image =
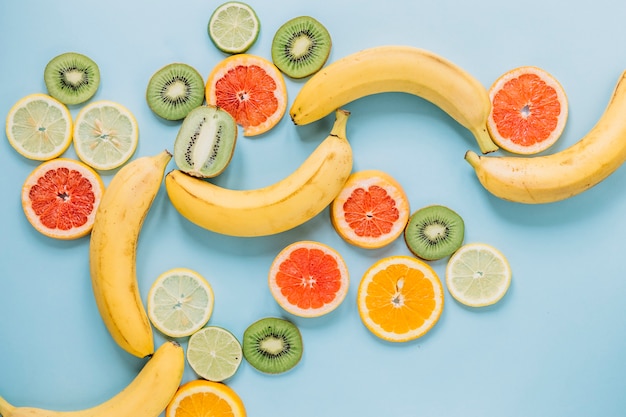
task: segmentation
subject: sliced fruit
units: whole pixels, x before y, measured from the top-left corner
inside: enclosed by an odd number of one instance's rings
[[[82,108],[76,117],[73,136],[74,147],[78,157],[85,163],[98,170],[112,170],[122,165],[129,160],[137,148],[139,132],[136,119],[129,109],[118,103],[106,100],[100,100],[88,104]]]
[[[260,29],[260,22],[257,15],[251,6],[245,3],[236,1],[229,1],[218,6],[211,15],[208,25],[208,33],[210,38],[217,48],[224,52],[232,54],[242,53],[248,50],[257,40]]]
[[[177,338],[189,336],[203,327],[208,321],[212,313],[214,304],[214,294],[211,286],[207,280],[197,272],[187,268],[174,268],[160,274],[150,287],[147,299],[147,309],[150,320],[157,330],[168,336]]]
[[[384,247],[392,242],[402,234],[408,220],[410,212],[408,198],[401,185],[387,173],[377,170],[365,170],[353,173],[348,179],[343,189],[331,204],[330,211],[332,224],[339,235],[350,244],[364,248],[372,249]]]
[[[532,66],[522,66],[509,71],[499,77],[489,89],[489,95],[492,103],[492,107],[488,122],[488,128],[494,142],[503,149],[516,154],[534,154],[544,151],[554,144],[561,136],[566,124],[568,113],[568,102],[567,97],[561,85],[551,74],[540,68]]]
[[[334,310],[342,303],[346,296],[349,288],[349,274],[345,261],[337,251],[322,243],[311,241],[300,241],[291,244],[284,248],[275,258],[270,267],[269,276],[269,287],[272,295],[279,305],[289,313],[303,317],[317,317],[328,313]]]
[[[52,238],[67,240],[75,239],[89,234],[93,226],[97,209],[104,192],[104,184],[99,174],[85,164],[75,160],[64,158],[57,158],[42,163],[31,172],[24,182],[22,189],[22,206],[27,219],[36,230],[45,235]]]
[[[165,417],[204,417],[213,416],[236,417],[246,417],[246,411],[241,397],[231,388],[223,383],[199,379],[187,382],[181,385],[168,405],[165,411]]]
[[[437,322],[442,312],[444,304],[443,289],[441,282],[435,271],[425,262],[410,256],[395,255],[381,259],[373,264],[364,274],[359,286],[357,296],[357,304],[360,317],[365,326],[375,335],[382,339],[393,342],[406,342],[420,337],[427,333]]]
[[[153,74],[150,79],[146,91],[146,101],[151,110],[157,115],[167,120],[179,120],[184,118],[195,108],[202,105],[204,100],[204,80],[201,74],[194,68],[188,64],[175,62],[168,64],[162,67]]]
[[[242,344],[244,357],[251,366],[261,372],[269,374],[277,374],[292,370],[300,361],[303,354],[303,343],[301,334],[297,326],[289,320],[275,317],[265,317],[249,325],[244,332]]]
[[[217,382],[223,381],[233,376],[237,371],[243,359],[242,346],[236,337],[229,331],[221,327],[215,326],[209,326],[201,329],[191,335],[189,339],[187,350],[187,359],[192,369],[201,377],[205,379]]]
[[[414,212],[410,217],[405,229],[404,234],[406,245],[413,254],[425,260],[438,260],[451,255],[462,245],[465,233],[465,227],[464,222],[461,216],[450,208],[440,205],[429,205]]]
[[[508,260],[499,250],[492,246],[484,243],[469,243],[464,245],[451,256],[446,267],[446,285],[451,295],[459,302],[472,307],[480,307],[492,305],[499,301],[507,293],[512,277],[512,272]]]
[[[100,71],[98,65],[90,58],[85,55],[74,52],[67,52],[58,55],[49,61],[44,70],[44,81],[49,94],[61,102],[68,105],[73,105],[82,103],[93,97],[99,88],[100,80]]]
[[[24,157],[34,160],[45,161],[58,157],[66,151],[72,142],[73,123],[69,109],[61,102],[46,94],[35,93],[22,98],[11,107],[6,119],[6,135],[11,146]]]
[[[284,79],[281,73],[275,65],[266,59],[259,56],[248,54],[236,54],[225,59],[215,66],[208,77],[205,94],[207,103],[223,108],[231,114],[239,125],[243,127],[244,136],[255,136],[266,132],[275,126],[283,118],[287,104],[287,91]]]

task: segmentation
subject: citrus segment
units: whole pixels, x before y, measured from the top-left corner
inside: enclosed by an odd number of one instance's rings
[[[352,174],[348,179],[343,189],[331,204],[330,211],[332,224],[339,235],[345,240],[355,246],[366,248],[380,248],[389,244],[402,234],[410,214],[408,198],[400,184],[387,173],[377,170],[364,170]]]
[[[217,48],[224,52],[233,54],[238,53],[242,53],[249,49],[257,39],[260,29],[260,23],[258,17],[252,7],[247,4],[236,1],[229,1],[217,7],[211,16],[208,25],[208,33],[210,38]]]
[[[266,132],[276,125],[282,118],[286,110],[287,102],[287,91],[284,79],[277,67],[265,58],[249,54],[236,54],[223,60],[213,68],[207,80],[205,93],[207,103],[215,105],[228,111],[242,128],[245,136],[255,136]]]
[[[93,226],[97,208],[104,192],[104,184],[98,173],[83,163],[74,160],[63,158],[57,158],[42,163],[31,172],[23,184],[21,200],[24,212],[28,220],[34,228],[44,235],[54,238],[66,240],[75,239],[89,234]]]
[[[500,76],[492,86],[489,91],[492,107],[488,121],[488,129],[495,143],[507,151],[518,154],[534,154],[544,151],[554,144],[560,137],[565,127],[568,114],[568,102],[564,90],[558,81],[550,74],[544,70],[533,66],[526,66],[513,69]]]
[[[512,274],[508,259],[498,250],[490,245],[482,243],[469,243],[457,250],[450,258],[446,267],[446,285],[450,293],[455,299],[463,304],[474,307],[480,307],[494,304],[500,300],[507,292],[511,282]]]
[[[442,285],[435,271],[425,262],[413,257],[398,255],[384,258],[374,263],[364,274],[359,286],[357,296],[357,304],[360,317],[366,327],[375,335],[384,340],[395,342],[403,342],[415,339],[422,336],[432,328],[438,320],[442,312],[444,302]]]
[[[73,140],[76,153],[81,160],[97,170],[111,170],[124,164],[134,153],[138,144],[138,125],[136,119],[129,109],[118,103],[106,100],[100,100],[89,104],[82,108],[76,117],[74,128]]]
[[[59,156],[68,149],[72,140],[72,118],[69,110],[64,104],[50,96],[43,94],[35,93],[22,98],[11,107],[6,119],[6,135],[11,146],[23,156],[29,159],[43,161],[49,160]]]
[[[246,417],[246,411],[241,397],[231,388],[223,383],[205,380],[193,380],[182,384],[168,405],[165,411],[165,417],[206,417],[210,416],[237,417]]]
[[[318,242],[308,241],[299,241],[289,245],[276,256],[270,267],[269,276],[269,287],[272,294],[279,305],[289,313],[303,317],[316,317],[329,313],[338,307],[346,297],[349,285],[349,273],[344,260],[338,252],[326,245]]]
[[[226,380],[235,374],[241,364],[243,357],[242,347],[239,341],[231,332],[223,328],[216,326],[209,326],[203,328],[192,334],[188,341],[187,354],[188,361],[192,369],[201,377],[208,380],[219,382]]]
[[[212,288],[205,278],[198,273],[187,268],[174,268],[163,273],[154,281],[148,293],[147,304],[148,315],[153,325],[162,333],[171,337],[186,337],[197,331],[207,323],[212,313],[214,302],[214,296]]]

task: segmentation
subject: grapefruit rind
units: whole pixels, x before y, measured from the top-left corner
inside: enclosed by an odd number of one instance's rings
[[[331,204],[330,208],[331,222],[338,235],[351,244],[358,247],[368,249],[376,249],[384,247],[390,244],[403,234],[410,215],[410,206],[408,197],[399,182],[385,172],[378,170],[364,170],[352,173],[341,191]],[[360,189],[369,192],[371,186],[378,186],[385,190],[388,196],[394,200],[394,207],[397,211],[397,217],[390,228],[383,229],[380,224],[373,224],[376,220],[375,213],[364,213],[363,219],[357,223],[369,223],[369,226],[379,226],[372,229],[381,235],[375,236],[360,234],[350,225],[358,222],[347,221],[345,214],[345,204],[353,197],[355,190]],[[384,227],[389,226],[385,223]],[[392,220],[388,218],[384,220]]]
[[[564,89],[557,79],[549,73],[541,68],[534,66],[521,66],[508,71],[500,76],[492,85],[488,92],[492,105],[487,124],[488,131],[492,139],[500,148],[511,153],[522,155],[533,155],[545,151],[557,142],[562,135],[566,125],[568,116],[568,100]],[[533,106],[536,110],[538,104],[554,106],[554,98],[559,104],[558,115],[555,121],[542,120],[542,127],[547,123],[552,123],[553,127],[549,135],[538,141],[532,137],[526,137],[532,143],[526,144],[518,143],[510,138],[509,134],[501,134],[496,119],[517,120],[523,124],[532,114]],[[528,94],[528,87],[523,93],[519,88],[509,87],[510,93],[504,92],[505,86],[510,86],[510,82],[517,80],[522,76],[536,76],[533,82],[548,86],[554,94],[550,100],[544,100],[541,104],[537,103],[537,94]],[[502,106],[507,106],[504,110],[505,116],[494,116]],[[525,99],[523,103],[518,103],[521,94]]]
[[[268,281],[270,292],[280,307],[289,313],[300,317],[311,318],[325,315],[335,310],[345,299],[349,289],[349,272],[344,259],[336,250],[320,242],[308,241],[299,241],[289,245],[279,252],[270,266]],[[325,257],[329,256],[334,260],[334,264],[339,274],[339,279],[334,284],[340,286],[334,290],[334,297],[329,298],[329,293],[321,305],[306,308],[293,303],[289,298],[288,290],[281,287],[281,281],[278,277],[282,267],[286,267],[285,261],[289,261],[294,252],[299,249],[323,251]],[[305,271],[301,267],[289,279],[302,281],[298,285],[313,287],[318,290],[327,289],[328,281],[323,282],[324,285],[314,285],[321,283],[316,280],[315,274],[310,271]],[[309,295],[319,298],[320,292],[309,291]],[[297,276],[298,272],[307,276]]]

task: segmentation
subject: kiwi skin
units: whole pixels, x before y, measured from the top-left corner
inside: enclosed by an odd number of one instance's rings
[[[286,319],[275,317],[267,317],[258,320],[250,325],[244,332],[242,344],[243,354],[248,363],[260,372],[267,374],[279,374],[291,370],[300,362],[303,354],[303,346],[301,333],[295,324]],[[265,347],[266,342],[270,347]]]
[[[85,55],[75,52],[67,52],[56,56],[49,61],[44,70],[44,81],[49,95],[67,105],[72,105],[84,103],[95,95],[100,85],[100,71],[98,65],[90,58]]]
[[[272,61],[285,75],[295,79],[304,78],[320,70],[326,62],[330,54],[332,43],[331,37],[325,26],[317,20],[310,16],[298,16],[284,23],[277,31],[274,36],[271,49]]]
[[[431,205],[422,208],[414,212],[410,217],[404,232],[405,242],[409,250],[416,256],[422,259],[430,261],[435,261],[449,256],[457,250],[462,244],[464,240],[465,225],[461,216],[450,208],[440,205]],[[437,236],[428,236],[426,228],[428,224],[432,225],[435,224],[439,226]]]
[[[164,119],[174,121],[184,119],[189,113],[193,109],[203,104],[205,91],[203,77],[197,70],[188,64],[175,62],[165,65],[154,73],[149,80],[146,92],[146,101],[153,112]]]

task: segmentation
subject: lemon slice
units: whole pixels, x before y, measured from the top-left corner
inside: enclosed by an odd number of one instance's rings
[[[68,149],[72,141],[72,119],[69,109],[61,102],[46,94],[35,93],[20,99],[10,110],[6,119],[6,135],[11,146],[23,156],[29,159],[43,161],[50,160],[59,156]]]
[[[201,377],[208,380],[218,382],[224,381],[234,375],[238,369],[242,361],[243,356],[241,343],[231,332],[223,328],[216,326],[208,326],[196,332],[189,338],[187,350],[187,359],[192,369]]]
[[[482,243],[470,243],[462,246],[451,256],[446,267],[446,285],[451,295],[458,301],[468,306],[479,307],[495,304],[506,294],[511,282],[512,272],[508,261],[500,251],[490,245]]]
[[[129,109],[118,103],[106,100],[99,100],[91,103],[82,108],[76,117],[74,125],[73,141],[77,156],[85,163],[98,170],[110,170],[120,166],[130,159],[137,147],[139,134],[137,121]]]
[[[148,315],[154,327],[167,336],[178,338],[189,336],[197,331],[207,323],[212,313],[214,302],[214,294],[211,286],[198,272],[185,268],[175,268],[162,273],[153,283],[148,293],[147,304]]]
[[[249,49],[256,40],[260,30],[260,22],[254,10],[248,5],[244,3],[235,1],[231,1],[218,6],[213,13],[210,18],[208,26],[208,32],[209,36],[218,49],[224,52],[233,54],[244,52]]]

